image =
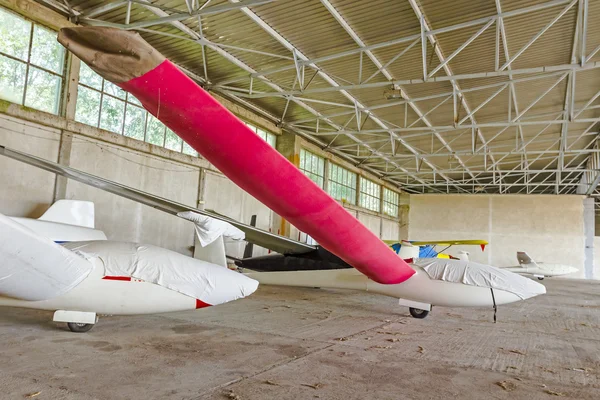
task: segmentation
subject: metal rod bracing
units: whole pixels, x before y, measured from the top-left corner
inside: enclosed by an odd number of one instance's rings
[[[220,47],[212,45],[207,43],[206,46],[237,66],[251,74],[255,72],[252,68]],[[334,128],[339,130],[341,127],[322,115],[317,111],[305,103],[295,99],[291,100],[317,117],[318,121],[322,121],[330,125]],[[173,21],[169,23],[193,39],[200,39],[200,35],[179,21]],[[167,12],[155,7],[150,3],[143,0],[145,8],[160,17],[165,17],[169,15]],[[297,129],[292,129],[292,131],[325,148],[327,145],[319,140]],[[332,149],[331,152],[349,161],[354,164],[358,163],[354,158],[346,153]],[[265,78],[258,78],[274,90],[282,91],[283,89],[274,83]],[[251,103],[248,103],[236,96],[229,93],[223,92],[224,95],[232,97],[237,101],[241,100],[256,110]],[[378,176],[382,175],[380,171],[367,168],[366,170]],[[415,179],[420,180],[416,176]],[[361,142],[357,139],[359,144]],[[217,92],[221,93],[218,89]]]
[[[251,19],[261,28],[291,52],[295,52],[298,58],[306,62],[309,58],[300,51],[279,33],[268,24],[259,16],[248,8],[241,8],[242,12]],[[315,64],[311,63],[308,66],[318,71],[318,75],[328,83],[331,87],[338,87],[340,86],[332,77],[321,70]],[[357,109],[363,109],[364,107],[354,96],[347,91],[343,90],[339,90],[340,93],[354,104],[355,104]],[[387,125],[371,112],[368,114],[371,120],[385,130],[389,129]],[[342,23],[342,25],[360,47],[364,47],[364,44],[357,35]],[[412,153],[417,154],[417,152],[401,138],[390,132],[394,138]],[[364,145],[372,155],[376,155],[386,159],[387,157],[368,145]],[[366,53],[377,66],[381,68],[382,64],[369,52]],[[360,140],[354,134],[345,134],[359,144]],[[423,160],[433,169],[437,168],[427,160]],[[239,0],[229,0],[233,3],[237,3]],[[398,167],[393,161],[389,160],[391,164],[393,164]],[[336,18],[339,22],[344,19]]]
[[[87,17],[80,17],[79,21],[87,25],[112,27],[129,30],[133,29],[144,28],[151,26],[185,20],[198,15],[206,15],[215,14],[247,7],[260,5],[272,2],[273,0],[245,0],[234,4],[223,4],[202,9],[197,10],[190,13],[176,13],[154,19],[139,21],[134,23],[126,24],[114,23]],[[127,2],[119,2],[118,7],[124,4]],[[146,3],[140,1],[141,4]]]
[[[495,21],[501,18],[512,17],[538,11],[568,3],[570,0],[557,0],[517,9],[506,12],[501,12],[494,15],[473,20],[438,29],[432,29],[425,33],[427,37],[436,35],[474,26],[488,23],[490,21]],[[346,57],[366,51],[370,51],[416,40],[421,41],[421,33],[417,33],[404,37],[370,45],[366,45],[361,48],[353,49],[325,56],[305,60],[305,64],[311,64],[334,60],[339,58]],[[267,75],[285,71],[296,68],[292,65],[261,71],[257,71],[256,74]]]

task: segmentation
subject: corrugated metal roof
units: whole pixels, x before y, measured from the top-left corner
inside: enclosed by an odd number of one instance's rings
[[[288,131],[312,136],[316,142],[409,191],[550,192],[554,189],[537,183],[557,181],[557,170],[564,169],[561,193],[574,193],[576,178],[581,175],[598,133],[600,97],[590,102],[600,89],[600,51],[588,57],[600,44],[600,2],[595,1],[499,0],[502,13],[499,18],[496,0],[369,0],[278,0],[241,10],[236,0],[212,0],[208,4],[191,1],[193,14],[204,4],[203,13],[215,7],[238,7],[227,11],[185,16],[176,22],[164,22],[144,27],[140,33],[165,56],[198,76],[204,77],[204,57],[210,90],[247,101],[267,111]],[[140,2],[132,3],[130,22],[149,21],[176,13],[189,13],[185,0],[149,0],[154,9]],[[96,21],[125,24],[127,8],[125,3],[93,15]],[[82,17],[109,4],[108,0],[74,0],[69,3]],[[584,63],[582,67],[581,39],[583,6],[587,3]],[[426,25],[425,60],[421,40],[421,22],[418,15],[422,15]],[[424,83],[424,63],[428,73],[439,70]],[[531,185],[512,185],[520,179]],[[204,54],[198,38],[205,38]],[[543,173],[527,173],[537,169],[549,170]],[[563,11],[563,15],[547,27]]]

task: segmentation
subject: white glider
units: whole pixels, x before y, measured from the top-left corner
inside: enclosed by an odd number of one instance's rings
[[[257,281],[223,267],[154,246],[103,240],[96,240],[58,244],[51,239],[38,234],[20,222],[0,214],[0,306],[20,307],[54,311],[54,321],[67,322],[70,329],[75,332],[87,332],[97,321],[97,314],[116,315],[150,314],[197,309],[220,304],[248,296],[258,288]],[[59,222],[47,222],[59,228],[66,224]],[[33,225],[45,229],[53,226]]]
[[[508,267],[503,268],[505,270],[521,274],[532,275],[542,281],[546,277],[554,277],[567,275],[578,272],[577,268],[567,265],[552,263],[536,262],[525,252],[517,252],[517,258],[520,266]]]
[[[407,306],[412,316],[416,318],[425,318],[433,306],[460,307],[493,307],[523,300],[545,293],[545,286],[505,270],[481,264],[466,261],[435,258],[422,258],[409,265],[417,272],[403,284],[383,285],[373,281],[354,269],[341,267],[324,270],[306,269],[308,270],[260,272],[247,271],[246,275],[266,285],[274,285],[347,289],[361,290],[396,298],[401,306]],[[259,268],[260,263],[253,262],[252,265]],[[237,265],[245,265],[243,261]]]

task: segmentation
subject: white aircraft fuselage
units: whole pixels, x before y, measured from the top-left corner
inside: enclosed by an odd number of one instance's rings
[[[19,307],[52,311],[59,310],[69,310],[109,315],[128,315],[161,313],[190,310],[204,307],[203,303],[197,304],[197,300],[191,297],[159,285],[128,277],[104,277],[104,269],[101,259],[97,258],[93,260],[94,268],[86,278],[72,290],[60,296],[48,300],[36,301],[28,301],[4,297],[0,297],[0,306]]]
[[[527,264],[522,264],[519,266],[502,268],[515,273],[531,275],[538,277],[552,277],[568,275],[574,273],[579,272],[577,268],[571,266],[560,264],[538,262]]]
[[[472,271],[480,268],[482,276],[497,273],[497,280],[505,282],[511,279],[516,290],[510,291],[511,283],[495,286],[493,278],[488,280],[489,286],[476,278],[462,279],[463,273],[452,274],[453,267],[461,272],[465,262],[457,260],[422,259],[418,262],[443,263],[448,269],[445,278],[433,279],[420,265],[410,264],[416,273],[406,281],[398,284],[385,285],[374,282],[356,270],[348,268],[342,269],[265,272],[247,271],[246,275],[256,280],[261,284],[303,287],[313,287],[360,290],[379,294],[399,299],[399,304],[409,307],[429,311],[433,305],[451,307],[490,307],[514,302],[545,293],[545,286],[492,267],[470,263],[468,268]]]
[[[453,307],[492,307],[494,303],[491,294],[490,288],[471,286],[460,283],[432,280],[421,268],[411,265],[417,273],[403,283],[390,285],[383,285],[373,281],[356,270],[352,269],[276,272],[250,272],[245,274],[262,284],[301,287],[312,287],[359,290],[430,305]],[[497,306],[523,300],[515,294],[502,290],[494,290],[494,294]]]

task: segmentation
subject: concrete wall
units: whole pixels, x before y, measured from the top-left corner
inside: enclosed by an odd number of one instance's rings
[[[53,201],[55,180],[55,175],[4,157],[0,157],[0,182],[2,186],[0,193],[0,212],[11,216],[39,217]],[[13,118],[0,116],[0,144],[46,159],[57,161],[61,134],[61,130],[48,128]]]
[[[599,280],[600,278],[600,236],[595,236],[593,241],[594,243],[594,267],[591,278],[594,279]]]
[[[257,214],[257,227],[277,233],[282,228],[281,218],[229,180],[203,159],[188,156],[51,115],[12,105],[8,108],[9,115],[0,113],[0,144],[50,160],[138,189],[188,205],[211,209],[245,223],[250,223],[251,216]],[[153,244],[191,255],[195,244],[193,226],[187,222],[140,204],[83,184],[72,181],[4,157],[0,157],[0,184],[4,186],[0,194],[0,213],[13,216],[39,217],[55,200],[63,198],[94,201],[96,208],[96,225],[112,240],[132,241]],[[348,210],[371,229],[376,235],[385,239],[399,239],[399,224],[396,220],[355,207]],[[227,243],[228,254],[238,257],[242,256],[245,243]],[[306,240],[306,236],[287,224],[286,234],[295,239]],[[254,246],[254,256],[267,254],[267,250]]]
[[[475,247],[453,247],[451,253],[466,250],[470,252],[472,260],[499,266],[517,265],[516,251],[526,251],[535,260],[568,264],[577,267],[581,271],[573,278],[584,278],[584,258],[585,242],[583,218],[583,196],[519,195],[411,195],[409,209],[409,237],[414,240],[481,239],[488,240],[490,244],[483,253]]]
[[[70,158],[70,167],[86,172],[156,195],[170,199],[189,206],[195,206],[197,201],[200,169],[176,163],[156,157],[131,151],[112,145],[89,139],[84,139],[74,136]],[[86,199],[94,201],[96,209],[96,219],[98,228],[105,231],[110,240],[131,241],[153,244],[191,255],[194,238],[193,230],[189,222],[135,202],[68,179],[65,198],[70,199]]]

